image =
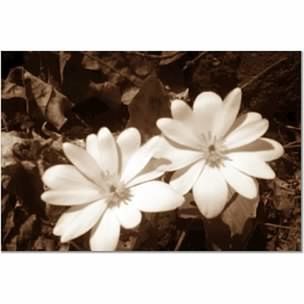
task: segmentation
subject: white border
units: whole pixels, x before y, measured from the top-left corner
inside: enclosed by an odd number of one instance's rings
[[[264,303],[298,303],[302,297],[303,273],[303,253],[294,254],[270,253],[251,254],[173,253],[84,254],[80,253],[64,254],[32,253],[1,253],[0,258],[0,302],[5,303],[133,303]],[[266,50],[303,50],[303,21],[301,1],[289,0],[288,2],[280,0],[272,1],[259,0],[251,1],[237,0],[223,1],[216,0],[204,1],[144,1],[140,0],[118,1],[62,1],[64,0],[40,1],[31,0],[23,1],[9,0],[1,4],[0,32],[0,50]]]

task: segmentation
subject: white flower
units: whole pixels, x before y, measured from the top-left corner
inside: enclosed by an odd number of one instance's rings
[[[161,176],[164,172],[161,166],[155,166],[151,161],[160,137],[154,137],[141,147],[141,137],[137,129],[131,128],[124,130],[115,140],[108,128],[101,128],[97,136],[93,133],[86,138],[86,150],[69,143],[64,143],[63,148],[65,154],[73,165],[57,165],[50,168],[43,174],[43,181],[50,189],[42,194],[42,200],[50,204],[64,206],[71,206],[59,219],[53,231],[54,234],[60,236],[62,242],[67,242],[91,230],[90,241],[90,248],[97,251],[114,250],[119,240],[121,226],[127,229],[133,228],[141,222],[142,212],[158,212],[172,210],[178,207],[184,202],[184,198],[178,194],[166,183],[152,180]]]
[[[173,188],[183,194],[193,189],[193,196],[202,214],[208,218],[216,217],[222,212],[229,197],[229,192],[234,191],[249,199],[256,197],[258,190],[255,178],[271,179],[275,177],[275,173],[266,162],[281,157],[284,151],[282,146],[276,141],[261,137],[267,130],[270,123],[259,114],[253,111],[236,118],[240,108],[241,100],[241,89],[237,88],[229,93],[223,101],[218,95],[212,92],[203,92],[194,100],[193,109],[181,100],[174,100],[171,105],[171,111],[173,119],[167,118],[162,118],[157,121],[157,125],[167,139],[163,139],[163,148],[158,156],[170,159],[173,164],[166,170],[175,171],[170,182]]]

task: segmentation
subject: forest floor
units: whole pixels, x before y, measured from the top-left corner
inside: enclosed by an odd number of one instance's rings
[[[232,89],[239,85],[243,90],[242,112],[253,111],[259,112],[270,121],[270,128],[266,135],[280,142],[286,150],[282,158],[271,163],[277,175],[274,181],[260,181],[260,204],[254,230],[244,250],[261,251],[297,251],[301,248],[301,52],[211,52],[7,52],[2,52],[2,110],[1,114],[2,180],[2,206],[1,211],[2,233],[2,250],[13,251],[45,250],[50,251],[88,250],[87,235],[67,244],[62,244],[51,232],[63,208],[48,207],[39,199],[44,187],[40,178],[46,168],[59,163],[67,163],[61,148],[62,142],[69,141],[83,145],[83,138],[104,125],[117,134],[129,125],[139,128],[145,139],[158,132],[154,122],[160,117],[169,115],[169,98],[185,98],[191,104],[198,93],[210,89],[223,97]],[[144,220],[145,234],[138,237],[137,231],[126,231],[122,234],[119,249],[150,250],[207,250],[202,222],[192,219],[179,218],[176,213],[170,212]]]

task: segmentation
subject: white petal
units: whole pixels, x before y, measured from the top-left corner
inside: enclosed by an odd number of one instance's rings
[[[100,151],[100,160],[101,168],[102,168],[104,172],[108,172],[110,175],[114,175],[118,173],[119,164],[118,153],[116,142],[112,134],[109,130],[109,129],[104,127],[99,130],[98,135],[98,139],[100,146],[101,150]]]
[[[68,143],[64,143],[63,145],[63,149],[65,154],[70,161],[76,166],[81,173],[82,173],[89,179],[93,182],[98,185],[103,185],[104,181],[101,174],[101,171],[98,165],[94,159],[90,155],[87,151],[73,144]]]
[[[184,198],[172,189],[168,184],[158,181],[152,181],[150,182],[144,183],[131,188],[131,194],[132,196],[130,204],[134,205],[135,207],[144,212],[156,212],[169,211],[178,208],[184,202]]]
[[[201,141],[200,139],[195,133],[193,129],[191,129],[191,125],[188,125],[184,124],[180,121],[168,118],[160,118],[162,119],[158,119],[156,123],[158,127],[162,132],[164,136],[165,136],[171,140],[184,146],[196,149],[200,149],[201,145]]]
[[[168,171],[174,171],[185,167],[195,162],[203,157],[202,152],[194,150],[188,149],[162,137],[161,136],[158,150],[154,157],[168,159],[171,164],[165,169]]]
[[[194,102],[193,107],[193,113],[197,123],[199,130],[200,131],[207,135],[213,128],[217,114],[222,108],[223,104],[222,100],[220,96],[212,92],[203,92],[197,96]]]
[[[240,129],[246,125],[250,123],[258,121],[262,119],[262,118],[261,114],[254,112],[248,112],[248,113],[240,115],[233,124],[230,130],[228,131],[231,132]]]
[[[164,174],[167,170],[168,164],[171,164],[171,162],[165,159],[156,159],[152,158],[142,171],[135,177],[126,184],[130,187],[131,187],[141,183],[149,181],[158,178]]]
[[[190,191],[193,186],[194,185],[203,169],[205,162],[202,160],[175,172],[172,176],[170,180],[170,185],[174,190],[183,195]]]
[[[236,169],[232,166],[230,161],[224,161],[224,166],[220,166],[220,170],[224,176],[228,184],[238,193],[247,198],[252,199],[256,197],[258,193],[257,185],[256,184],[253,178],[243,173]]]
[[[66,165],[62,164],[63,165],[56,165],[51,167],[44,172],[42,179],[47,186],[52,189],[60,189],[77,188],[81,187],[82,188],[96,188],[96,186],[77,170],[74,166],[70,165]]]
[[[61,242],[67,242],[84,234],[92,228],[97,222],[106,208],[106,203],[102,200],[82,206],[74,206],[70,208],[65,212],[61,216],[57,222],[54,228],[53,233],[56,235],[61,236]]]
[[[239,111],[241,103],[241,97],[242,93],[240,88],[237,88],[233,90],[225,97],[221,111],[219,111],[217,116],[216,119],[216,125],[214,126],[213,135],[217,137],[215,138],[220,138],[224,137],[227,132],[231,127],[235,120]]]
[[[141,144],[141,136],[139,132],[136,128],[128,128],[121,132],[120,134],[117,138],[117,143],[119,148],[120,160],[120,172],[123,172],[127,163],[129,159],[139,148]]]
[[[103,171],[101,160],[101,148],[96,134],[91,134],[87,136],[86,141],[86,149],[89,154],[96,162]]]
[[[108,208],[97,225],[92,229],[90,240],[90,246],[91,250],[96,251],[112,251],[116,249],[119,240],[120,232],[120,224],[115,214],[114,210]]]
[[[196,203],[201,213],[207,218],[213,218],[219,215],[223,210],[225,206],[228,201],[229,195],[228,185],[220,172],[217,167],[211,167],[207,165],[204,169],[197,181],[193,187],[193,195]]]
[[[127,183],[133,178],[142,170],[143,170],[146,165],[154,155],[158,145],[159,141],[159,136],[156,136],[152,138],[137,150],[129,159],[126,165],[125,169],[122,173],[121,180],[126,183]]]
[[[265,161],[271,161],[280,158],[284,153],[284,149],[282,145],[276,141],[268,138],[263,138],[263,137],[251,143],[241,147],[230,150],[226,152],[237,152],[241,153],[245,152],[249,154],[253,154]]]
[[[136,208],[134,206],[122,203],[117,207],[115,208],[115,212],[122,227],[126,229],[130,229],[134,228],[139,225],[140,221],[141,223],[142,216],[141,212]]]
[[[49,204],[61,206],[66,206],[79,205],[89,203],[99,199],[103,196],[102,195],[98,189],[88,188],[82,188],[74,189],[76,188],[72,189],[68,189],[50,190],[43,193],[42,192],[41,199],[44,201]]]
[[[268,120],[264,119],[263,119],[248,124],[241,128],[233,131],[227,135],[223,142],[227,149],[231,149],[239,147],[250,143],[256,140],[264,134],[267,130],[269,126],[269,124]]]
[[[271,179],[275,178],[275,174],[271,167],[260,158],[256,155],[254,153],[242,152],[237,152],[233,153],[229,153],[225,155],[231,160],[231,165],[237,169],[248,175],[259,178],[270,179]]]
[[[175,99],[177,100],[172,101],[171,106],[171,112],[173,119],[181,121],[194,127],[194,119],[192,110],[190,106],[185,102],[181,100]]]

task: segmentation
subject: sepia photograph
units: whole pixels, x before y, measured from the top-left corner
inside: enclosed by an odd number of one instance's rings
[[[1,51],[1,251],[90,252],[170,251],[219,252],[235,251],[293,252],[302,250],[301,233],[301,51],[68,51]]]

